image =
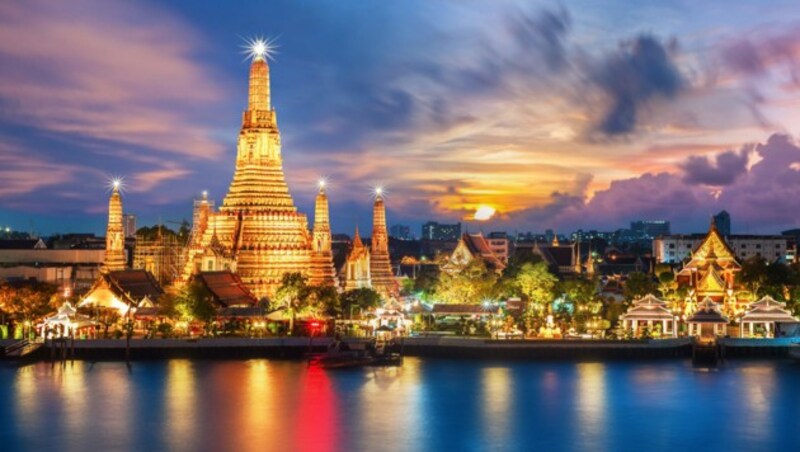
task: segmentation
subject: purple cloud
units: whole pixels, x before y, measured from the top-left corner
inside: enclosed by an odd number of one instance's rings
[[[684,179],[687,183],[714,186],[724,186],[732,184],[736,179],[747,171],[747,166],[751,149],[745,147],[740,152],[732,151],[728,151],[717,155],[716,158],[705,156],[691,156],[678,166],[684,171]]]

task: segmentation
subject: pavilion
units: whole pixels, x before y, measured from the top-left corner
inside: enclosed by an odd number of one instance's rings
[[[719,308],[719,304],[713,301],[710,297],[706,297],[698,306],[695,312],[688,318],[689,335],[710,338],[718,336],[723,336],[726,334],[729,321],[721,312]]]
[[[796,317],[792,316],[790,312],[785,308],[786,303],[778,301],[767,295],[757,301],[750,304],[747,311],[740,320],[740,337],[756,337],[758,333],[755,329],[760,326],[763,328],[763,333],[764,337],[774,337],[776,323],[780,322],[791,323],[796,323],[800,322]]]
[[[646,326],[648,330],[652,332],[654,327],[661,325],[661,336],[677,337],[677,331],[675,317],[667,306],[667,302],[658,298],[651,294],[649,294],[639,299],[634,300],[631,306],[626,313],[621,316],[620,320],[626,330],[632,330],[635,337],[640,334],[640,329]]]

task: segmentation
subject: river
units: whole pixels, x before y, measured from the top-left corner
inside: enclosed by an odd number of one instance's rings
[[[0,363],[0,450],[61,450],[65,451],[158,450],[392,451],[397,450],[448,451],[468,450],[629,451],[800,450],[800,365],[787,361],[728,361],[717,369],[694,368],[688,361],[578,363],[568,362],[496,362],[407,358],[403,368],[370,368],[329,371],[294,361],[194,361],[182,360],[134,362],[130,371],[123,362],[73,362],[65,365],[42,363],[19,367],[11,363]]]

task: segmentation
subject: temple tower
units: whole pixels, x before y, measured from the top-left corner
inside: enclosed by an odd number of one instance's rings
[[[370,251],[362,242],[359,234],[358,227],[356,226],[353,243],[353,247],[347,257],[344,269],[344,290],[350,290],[364,288],[371,288],[372,286],[370,263]]]
[[[329,219],[329,213],[328,198],[325,191],[325,185],[324,181],[320,181],[319,186],[319,191],[316,198],[311,263],[311,267],[309,277],[309,284],[318,286],[327,285],[337,286],[331,243],[332,240]]]
[[[207,224],[198,226],[199,246],[207,256],[213,242],[215,254],[230,260],[229,268],[236,271],[245,285],[259,298],[272,295],[279,285],[284,273],[297,272],[308,276],[311,263],[312,241],[306,216],[297,211],[287,186],[282,168],[281,143],[276,114],[270,103],[269,69],[266,58],[266,50],[262,48],[261,52],[256,51],[250,67],[248,105],[242,116],[242,126],[238,137],[235,170],[229,190],[218,212],[209,214]],[[187,271],[195,272],[205,267],[197,263],[202,254],[195,252],[186,266]]]
[[[392,272],[388,248],[388,237],[386,225],[386,220],[385,205],[382,196],[381,189],[377,189],[373,212],[373,224],[372,239],[370,257],[370,264],[372,284],[373,288],[385,298],[395,297],[399,296],[399,285]]]
[[[109,200],[108,221],[106,235],[106,248],[104,264],[108,271],[113,271],[124,270],[126,266],[126,262],[124,244],[125,246],[122,219],[123,211],[121,197],[119,190],[120,182],[114,180],[113,185],[112,193]]]

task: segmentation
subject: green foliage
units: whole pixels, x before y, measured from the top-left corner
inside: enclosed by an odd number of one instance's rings
[[[347,291],[341,294],[340,299],[340,303],[343,315],[349,316],[351,312],[356,309],[367,310],[380,306],[381,298],[377,292],[369,288],[359,288]]]
[[[625,283],[623,294],[628,301],[642,297],[648,294],[655,293],[658,289],[658,284],[651,276],[640,272],[633,272],[629,274]]]
[[[455,303],[478,304],[487,299],[493,298],[495,294],[494,290],[497,279],[497,274],[487,269],[485,265],[481,259],[474,259],[465,266],[457,271],[451,272],[443,272],[440,276],[436,291],[436,300],[443,303]]]
[[[174,300],[174,309],[179,319],[189,322],[196,321],[206,323],[210,322],[215,318],[217,310],[212,301],[212,295],[208,289],[200,283],[195,282],[185,286],[177,295]]]
[[[308,287],[309,306],[313,306],[324,315],[334,317],[342,313],[338,291],[332,286],[321,286],[319,287]]]
[[[440,270],[438,265],[421,265],[418,270],[414,282],[414,286],[413,288],[415,292],[422,292],[426,294],[430,294],[434,293],[440,278]]]
[[[531,263],[525,263],[520,269],[516,276],[515,281],[516,286],[521,294],[528,300],[529,314],[538,317],[544,314],[546,306],[553,300],[555,295],[554,291],[558,282],[557,277],[550,273],[547,263],[539,262],[535,264]]]
[[[18,320],[32,320],[41,318],[57,309],[62,300],[59,296],[57,286],[51,284],[41,283],[31,283],[18,286],[7,284],[0,285],[0,311]]]

